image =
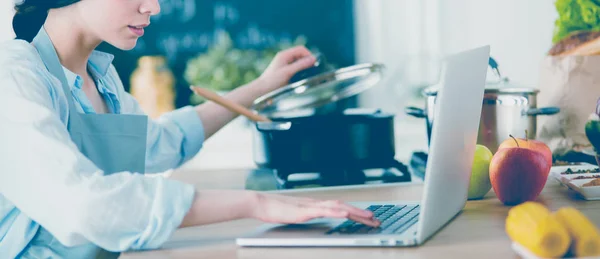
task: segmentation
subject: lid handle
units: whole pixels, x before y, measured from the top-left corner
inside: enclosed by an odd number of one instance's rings
[[[332,69],[333,67],[332,65],[328,63],[328,62],[322,53],[317,52],[313,55],[315,56],[316,60],[313,66],[300,71],[293,76],[290,80],[291,83],[299,81],[310,77],[315,76],[321,73],[326,72]]]

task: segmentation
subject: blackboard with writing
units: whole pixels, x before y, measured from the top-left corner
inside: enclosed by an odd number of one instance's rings
[[[115,54],[114,63],[128,91],[130,75],[136,67],[138,58],[145,55],[161,55],[167,58],[169,66],[175,74],[177,94],[176,106],[180,107],[189,104],[190,93],[183,75],[188,60],[206,51],[213,44],[218,33],[224,31],[229,33],[235,47],[243,49],[264,49],[283,41],[292,41],[301,34],[306,37],[308,47],[316,47],[330,62],[340,66],[352,65],[355,61],[354,24],[354,15],[353,0],[160,0],[161,13],[151,18],[151,24],[134,49],[129,51],[121,51],[107,44],[100,45],[100,50]]]

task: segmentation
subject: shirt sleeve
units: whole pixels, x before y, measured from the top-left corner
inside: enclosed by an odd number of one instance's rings
[[[0,167],[0,193],[22,212],[46,229],[62,243],[68,246],[91,242],[109,251],[120,251],[159,248],[179,226],[193,201],[195,190],[193,186],[161,177],[145,177],[141,174],[129,172],[116,173],[107,176],[80,152],[72,141],[54,106],[56,102],[49,91],[50,86],[60,84],[56,78],[42,76],[41,68],[35,69],[28,65],[11,64],[10,69],[0,70]],[[64,98],[64,93],[58,91],[58,98]]]
[[[195,156],[199,152],[203,145],[205,138],[205,134],[203,124],[193,106],[186,106],[170,112],[166,113],[156,120],[148,119],[148,126],[147,148],[146,159],[146,173],[156,173],[163,172],[167,170],[177,168]],[[117,84],[117,90],[121,104],[122,113],[137,114],[145,114],[138,102],[131,94],[125,91],[121,81],[112,64],[109,72],[115,80]]]

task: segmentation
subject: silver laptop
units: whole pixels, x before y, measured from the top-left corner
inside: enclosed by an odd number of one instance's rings
[[[478,132],[490,49],[488,45],[449,56],[444,61],[442,76],[436,102],[436,112],[424,182],[424,192],[420,202],[398,201],[391,197],[392,201],[350,202],[354,206],[371,210],[381,222],[380,227],[374,228],[349,220],[339,219],[320,219],[302,224],[265,224],[254,232],[244,237],[240,237],[236,241],[239,246],[281,246],[285,247],[296,246],[314,247],[325,246],[417,246],[422,244],[452,220],[463,208],[466,202],[471,170]]]

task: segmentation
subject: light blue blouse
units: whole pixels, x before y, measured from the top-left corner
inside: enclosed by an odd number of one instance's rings
[[[177,228],[191,206],[195,191],[193,186],[162,177],[150,177],[129,172],[117,173],[107,176],[82,154],[71,141],[66,125],[69,112],[66,97],[74,99],[80,113],[93,113],[94,109],[81,88],[82,84],[81,77],[64,68],[72,93],[64,93],[59,80],[46,70],[35,48],[25,41],[13,40],[0,43],[0,255],[14,257],[26,247],[37,230],[41,225],[67,246],[93,242],[110,251],[118,251],[159,248]],[[146,161],[146,173],[163,172],[180,166],[198,153],[204,142],[204,132],[202,123],[193,107],[188,106],[167,114],[157,120],[149,120]],[[134,98],[124,90],[123,85],[112,64],[113,56],[96,50],[88,60],[91,73],[97,84],[99,93],[104,97],[111,112],[125,114],[144,114]],[[137,213],[130,213],[132,206]]]

